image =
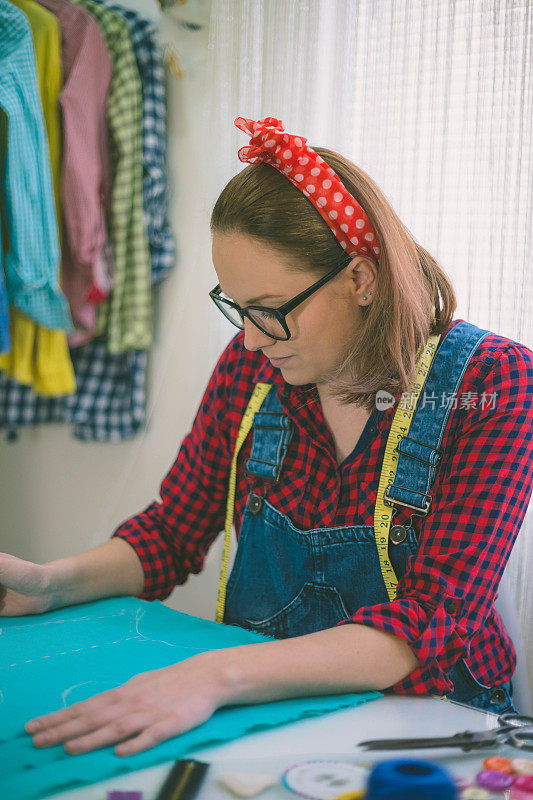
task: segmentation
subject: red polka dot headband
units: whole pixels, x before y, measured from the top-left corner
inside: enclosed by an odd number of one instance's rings
[[[319,154],[306,144],[306,138],[285,133],[281,120],[270,117],[257,121],[238,117],[233,122],[239,129],[250,134],[250,145],[238,149],[238,159],[244,162],[254,163],[263,161],[268,163],[287,177],[312,203],[326,222],[341,245],[350,256],[370,254],[379,260],[380,249],[375,231],[369,218],[358,202],[348,191],[336,173]]]

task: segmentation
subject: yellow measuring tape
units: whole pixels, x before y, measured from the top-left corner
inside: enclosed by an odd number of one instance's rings
[[[392,484],[398,460],[397,447],[400,440],[407,435],[420,393],[423,387],[441,335],[434,335],[429,337],[424,350],[417,361],[416,373],[410,395],[411,402],[406,405],[399,404],[395,414],[387,442],[378,489],[374,517],[374,531],[382,575],[390,601],[394,599],[398,581],[388,557],[388,539],[393,510],[393,505],[383,500],[385,489]],[[241,422],[232,462],[228,493],[222,561],[219,580],[216,615],[216,622],[222,622],[224,616],[227,580],[227,572],[231,535],[234,514],[237,456],[252,426],[254,417],[271,387],[271,384],[257,383]]]
[[[224,615],[227,579],[227,570],[230,546],[231,535],[234,513],[236,478],[236,467],[238,454],[252,426],[254,417],[271,387],[271,384],[257,383],[241,422],[232,462],[228,494],[225,525],[225,533],[221,569],[219,581],[215,622],[222,622]]]
[[[406,404],[399,403],[393,420],[387,441],[378,488],[374,514],[374,530],[382,576],[388,593],[389,601],[395,598],[398,580],[388,556],[388,544],[390,527],[394,506],[384,499],[384,492],[393,483],[398,461],[398,444],[408,433],[420,393],[427,377],[441,334],[430,336],[422,353],[417,361],[416,373],[410,394],[410,402]]]

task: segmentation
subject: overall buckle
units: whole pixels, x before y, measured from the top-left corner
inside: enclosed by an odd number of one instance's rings
[[[432,500],[431,496],[427,493],[423,495],[425,503],[425,505],[423,509],[404,501],[401,501],[395,498],[391,498],[388,493],[389,486],[387,487],[384,493],[384,500],[388,501],[389,505],[397,504],[411,509],[418,512],[419,515],[425,516],[429,511]],[[412,491],[409,487],[396,486],[397,488]]]

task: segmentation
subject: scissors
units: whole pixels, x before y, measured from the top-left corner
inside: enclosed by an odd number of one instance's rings
[[[483,731],[463,731],[452,736],[431,738],[385,739],[371,740],[360,742],[358,746],[371,750],[391,750],[448,747],[458,747],[466,751],[507,744],[520,749],[533,750],[533,717],[512,713],[506,713],[498,717],[498,727]]]

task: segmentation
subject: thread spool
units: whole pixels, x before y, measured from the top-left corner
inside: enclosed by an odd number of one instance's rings
[[[390,759],[379,763],[374,767],[368,779],[366,800],[457,800],[457,790],[452,776],[441,767],[428,761],[409,759]]]

